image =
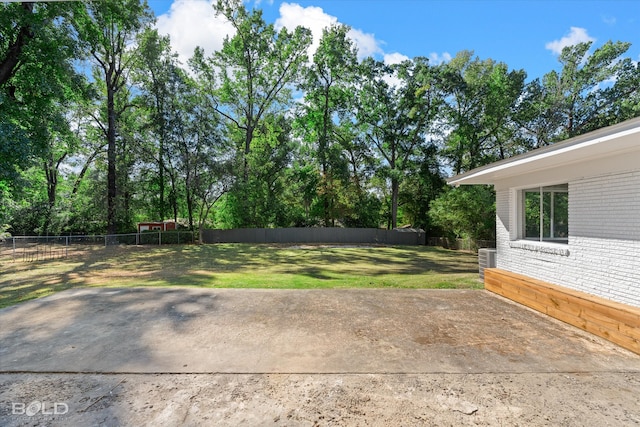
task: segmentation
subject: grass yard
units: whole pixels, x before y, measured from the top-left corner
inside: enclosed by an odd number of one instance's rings
[[[152,247],[124,247],[96,248],[82,252],[69,251],[69,257],[56,260],[32,262],[20,262],[3,261],[0,267],[0,308],[67,289],[81,287],[189,286],[197,287],[310,289],[319,288],[483,288],[477,277],[477,255],[431,247],[352,247],[227,244]]]

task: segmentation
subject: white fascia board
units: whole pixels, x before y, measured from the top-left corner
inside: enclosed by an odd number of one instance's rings
[[[451,185],[495,184],[496,181],[526,173],[560,167],[566,167],[572,164],[627,152],[633,152],[640,153],[640,119],[633,119],[621,124],[602,129],[550,146],[534,150],[527,153],[487,165],[453,177],[446,181]]]

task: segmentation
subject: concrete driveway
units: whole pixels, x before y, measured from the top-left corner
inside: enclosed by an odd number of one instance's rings
[[[631,375],[640,387],[640,357],[596,337],[481,290],[254,290],[171,288],[100,289],[72,290],[0,310],[0,399],[9,404],[26,378],[42,380],[42,375],[187,375],[339,375],[436,375],[583,374],[594,375],[612,373]],[[95,419],[78,418],[93,424]],[[24,401],[33,398],[22,394]]]
[[[0,311],[0,371],[4,372],[199,373],[395,373],[556,372],[587,372],[616,369],[640,369],[640,359],[599,339],[482,291],[464,290],[263,290],[146,288],[128,289],[102,289],[71,290]]]

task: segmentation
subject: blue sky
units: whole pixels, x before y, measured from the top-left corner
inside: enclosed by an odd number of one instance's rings
[[[284,26],[304,25],[311,28],[315,37],[319,37],[323,26],[333,22],[347,24],[353,29],[352,35],[363,56],[372,55],[390,62],[398,61],[405,57],[426,56],[437,62],[446,60],[461,50],[472,50],[482,59],[490,58],[504,62],[512,69],[525,68],[530,80],[559,67],[557,52],[562,46],[580,41],[593,40],[595,48],[610,40],[630,41],[632,45],[626,55],[636,61],[640,60],[640,0],[619,1],[540,0],[536,1],[501,0],[489,1],[456,0],[452,1],[420,0],[320,0],[276,1],[262,0],[247,2],[248,7],[263,8],[265,20]],[[189,57],[195,45],[200,45],[210,52],[220,47],[225,34],[231,31],[228,25],[213,16],[210,0],[148,0],[158,19],[159,30],[172,36],[174,46],[184,60]]]

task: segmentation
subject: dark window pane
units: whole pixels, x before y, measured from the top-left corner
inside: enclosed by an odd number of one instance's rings
[[[533,192],[527,191],[524,193],[525,209],[525,239],[540,239],[540,192]]]
[[[568,238],[568,193],[555,192],[554,195],[554,238]]]
[[[550,192],[543,192],[543,239],[547,239],[551,238],[551,214],[552,216],[551,207],[551,200],[552,196]]]
[[[539,189],[533,189],[523,190],[524,212],[524,239],[543,241],[552,241],[558,243],[568,243],[568,184],[545,187]]]

